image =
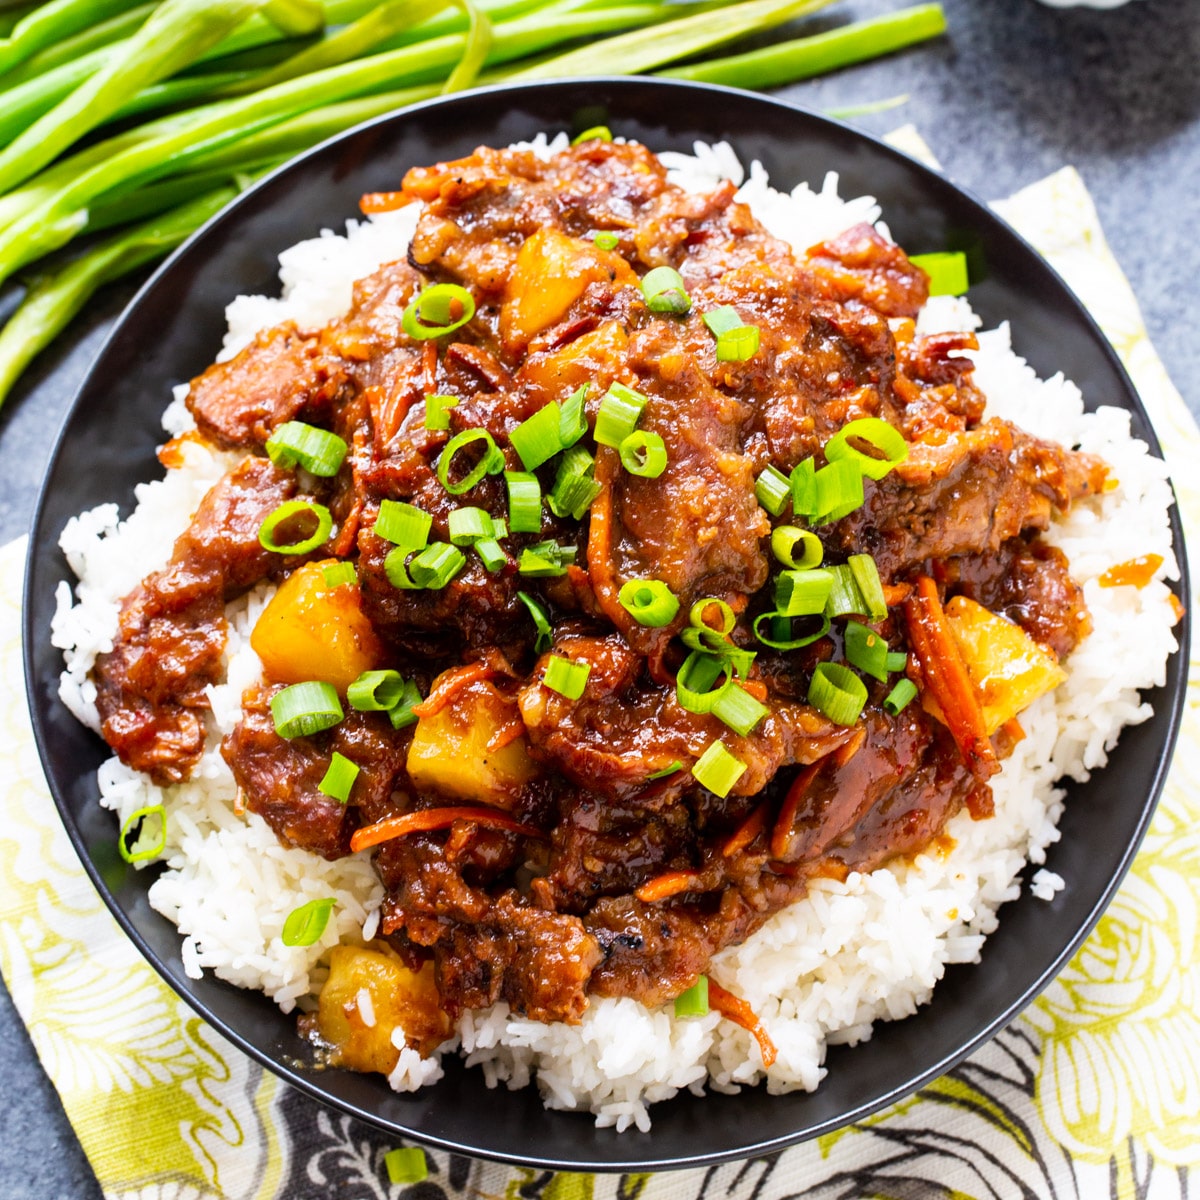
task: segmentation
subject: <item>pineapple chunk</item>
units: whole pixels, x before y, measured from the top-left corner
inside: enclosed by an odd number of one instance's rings
[[[330,951],[328,976],[318,999],[317,1025],[323,1039],[336,1050],[338,1064],[354,1071],[391,1073],[400,1053],[392,1041],[392,1031],[401,1028],[410,1044],[414,1044],[425,1057],[450,1035],[450,1018],[441,1010],[432,961],[425,964],[417,973],[406,967],[385,943],[375,943],[376,949],[340,944]]]
[[[475,683],[432,716],[421,718],[416,727],[406,763],[409,776],[416,788],[432,790],[450,797],[480,802],[507,809],[517,797],[522,787],[536,775],[538,769],[529,757],[524,734],[493,752],[487,745],[498,732],[520,718],[516,702],[502,696],[490,682]]]
[[[991,734],[1042,695],[1052,690],[1065,680],[1066,675],[1053,654],[1040,646],[1018,625],[963,596],[955,596],[945,606],[946,619],[980,700],[987,734]]]

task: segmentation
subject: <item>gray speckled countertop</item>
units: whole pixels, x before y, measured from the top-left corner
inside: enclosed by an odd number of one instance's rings
[[[985,198],[1000,197],[1070,162],[1080,170],[1095,200],[1110,243],[1141,304],[1151,338],[1193,413],[1200,414],[1200,343],[1188,317],[1192,292],[1200,275],[1200,244],[1191,229],[1200,205],[1200,10],[1194,0],[1137,0],[1112,11],[1045,8],[1034,0],[945,0],[950,36],[891,59],[783,90],[782,95],[810,108],[838,108],[908,94],[905,106],[853,122],[876,135],[909,121],[918,127],[952,179]],[[7,1200],[100,1197],[100,1190],[5,990],[0,987],[0,1071],[6,1098],[0,1113],[0,1194]],[[130,284],[96,298],[66,340],[32,369],[0,414],[0,544],[25,532],[56,428],[74,390],[109,325],[134,290]],[[900,0],[843,0],[830,10],[830,22],[896,9]]]

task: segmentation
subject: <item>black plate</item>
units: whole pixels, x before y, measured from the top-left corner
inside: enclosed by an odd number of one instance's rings
[[[533,1088],[517,1094],[488,1092],[479,1073],[449,1062],[445,1080],[417,1095],[396,1095],[380,1077],[296,1068],[305,1051],[292,1022],[264,998],[209,978],[189,980],[181,968],[178,933],[147,904],[148,873],[128,870],[114,855],[114,820],[98,803],[94,772],[107,753],[100,741],[75,722],[55,697],[60,658],[48,640],[54,589],[69,573],[56,543],[71,514],[112,499],[129,511],[135,483],[160,473],[154,452],[171,387],[203,370],[221,344],[224,305],[238,292],[277,293],[277,252],[355,214],[360,193],[393,188],[408,167],[464,155],[480,144],[497,145],[599,120],[655,149],[690,150],[693,140],[729,139],[745,162],[759,158],[777,186],[818,185],[830,168],[841,173],[841,195],[876,195],[895,238],[912,253],[958,247],[969,251],[977,278],[969,297],[987,326],[1011,318],[1015,348],[1043,377],[1061,370],[1080,385],[1089,407],[1110,403],[1131,410],[1133,433],[1160,451],[1145,413],[1112,349],[1060,279],[1003,222],[943,178],[885,145],[834,122],[746,92],[658,81],[614,79],[492,89],[420,105],[361,127],[314,150],[251,189],[175,254],[149,281],[118,323],[81,387],[49,467],[33,529],[25,601],[26,671],[36,736],[52,791],[80,857],[117,919],[168,983],[228,1038],[293,1085],[347,1113],[431,1145],[526,1165],[605,1170],[679,1167],[768,1153],[863,1117],[932,1080],[999,1030],[1055,976],[1098,919],[1132,860],[1166,775],[1184,697],[1183,657],[1172,658],[1165,687],[1148,695],[1157,710],[1151,722],[1126,730],[1108,768],[1072,792],[1048,865],[1069,882],[1050,904],[1025,897],[1007,906],[978,966],[951,968],[928,1006],[906,1021],[880,1025],[866,1047],[830,1049],[827,1080],[815,1094],[680,1097],[654,1108],[652,1132],[596,1130],[587,1115],[545,1112]],[[1184,565],[1178,518],[1173,523],[1176,554]]]

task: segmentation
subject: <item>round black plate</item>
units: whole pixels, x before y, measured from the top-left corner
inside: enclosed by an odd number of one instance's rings
[[[1184,692],[1183,658],[1174,656],[1165,687],[1148,696],[1157,709],[1153,720],[1126,731],[1109,767],[1072,793],[1049,863],[1069,884],[1050,904],[1025,897],[1007,906],[978,966],[951,968],[930,1005],[904,1022],[879,1025],[867,1046],[829,1051],[829,1077],[815,1094],[680,1097],[654,1108],[652,1132],[596,1130],[589,1115],[545,1112],[534,1089],[512,1094],[488,1092],[480,1074],[449,1062],[445,1080],[417,1095],[396,1095],[381,1077],[297,1068],[305,1050],[292,1023],[263,996],[183,975],[177,931],[147,904],[148,873],[133,872],[115,858],[113,817],[98,806],[94,773],[107,751],[55,698],[60,659],[48,637],[55,586],[70,574],[56,543],[69,516],[106,500],[131,508],[134,484],[160,473],[154,453],[171,387],[202,371],[221,344],[224,305],[238,292],[277,293],[276,254],[324,226],[340,228],[364,192],[394,188],[407,167],[463,156],[480,144],[495,145],[600,122],[655,149],[690,150],[694,140],[728,139],[745,162],[761,159],[776,186],[819,185],[828,169],[839,171],[841,195],[876,195],[895,238],[912,254],[955,247],[968,252],[977,282],[969,296],[987,326],[1011,318],[1015,347],[1043,377],[1060,370],[1079,384],[1089,405],[1114,404],[1132,411],[1133,434],[1158,447],[1145,413],[1112,350],[1064,284],[1025,243],[977,201],[911,159],[842,125],[765,98],[725,89],[648,80],[611,79],[482,90],[416,106],[335,138],[256,185],[184,246],[149,281],[118,323],[79,392],[49,468],[34,525],[26,585],[25,634],[27,679],[36,735],[52,791],[82,861],[121,924],[168,983],[219,1030],[268,1068],[319,1100],[391,1131],[446,1149],[531,1165],[606,1170],[680,1167],[767,1153],[861,1118],[936,1077],[1006,1024],[1058,972],[1097,920],[1128,867],[1161,789],[1177,730]],[[1182,563],[1182,535],[1175,520],[1175,546]]]

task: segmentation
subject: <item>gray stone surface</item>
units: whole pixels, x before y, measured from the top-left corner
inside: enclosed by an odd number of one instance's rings
[[[1193,412],[1200,412],[1200,342],[1191,326],[1192,293],[1200,276],[1200,249],[1192,229],[1200,204],[1200,13],[1194,0],[1137,0],[1116,11],[1047,9],[1032,0],[944,0],[952,34],[936,44],[784,90],[785,97],[810,107],[829,110],[907,94],[905,106],[854,121],[877,135],[907,121],[918,126],[952,178],[987,199],[1006,194],[1069,162],[1077,165],[1092,192],[1109,239],[1140,300],[1152,338]],[[7,1200],[99,1197],[99,1189],[6,993],[0,993],[0,1072],[7,1098],[0,1110],[0,1193]],[[78,327],[28,375],[0,415],[0,544],[26,531],[55,428],[88,361],[131,289],[122,287],[92,303]],[[896,9],[900,0],[845,0],[831,9],[829,22]]]

